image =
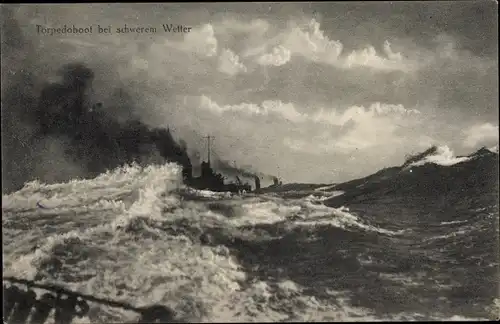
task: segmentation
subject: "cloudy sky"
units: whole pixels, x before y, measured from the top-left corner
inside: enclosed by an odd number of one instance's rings
[[[497,4],[491,0],[459,3],[419,2],[403,3],[301,3],[279,4],[254,3],[184,4],[141,4],[23,5],[13,8],[27,46],[35,53],[34,72],[39,81],[50,79],[62,64],[77,61],[84,62],[96,72],[92,95],[106,107],[116,100],[115,89],[124,88],[136,107],[135,114],[151,126],[170,126],[177,137],[182,137],[193,151],[205,151],[203,136],[215,136],[214,149],[221,158],[267,173],[279,175],[285,181],[316,182],[342,181],[369,174],[381,168],[401,164],[405,154],[420,151],[432,144],[447,145],[457,154],[467,154],[484,145],[490,146],[498,144],[498,37]],[[37,35],[36,23],[47,27],[112,25],[113,34],[104,35],[47,35]],[[156,27],[157,34],[116,34],[115,27]],[[161,24],[192,26],[191,33],[165,33]]]

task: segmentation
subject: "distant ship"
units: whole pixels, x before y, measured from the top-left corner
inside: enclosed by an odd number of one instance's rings
[[[219,192],[231,192],[235,193],[248,192],[252,191],[252,186],[247,183],[242,183],[239,177],[236,177],[237,181],[236,183],[232,182],[225,183],[225,177],[221,174],[214,171],[211,166],[210,159],[210,137],[207,137],[208,141],[208,151],[207,162],[203,161],[201,164],[201,177],[192,177],[192,167],[188,167],[184,166],[183,175],[185,184],[196,189],[209,190]],[[260,190],[260,178],[256,175],[254,176],[255,184],[255,191]]]

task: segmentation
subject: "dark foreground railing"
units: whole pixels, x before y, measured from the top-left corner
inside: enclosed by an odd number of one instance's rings
[[[54,319],[56,324],[70,324],[75,317],[82,317],[86,315],[90,309],[88,302],[96,303],[100,304],[132,311],[139,313],[141,317],[137,323],[152,323],[156,322],[167,323],[181,322],[176,317],[175,312],[170,308],[160,305],[155,305],[148,307],[136,307],[127,303],[100,298],[94,296],[71,291],[63,287],[54,285],[42,284],[29,280],[10,277],[3,277],[3,294],[4,298],[3,315],[3,322],[9,324],[41,324],[45,323],[53,309],[55,309]],[[44,294],[38,299],[32,288],[42,289],[50,292]],[[25,289],[21,289],[14,284],[24,285]]]

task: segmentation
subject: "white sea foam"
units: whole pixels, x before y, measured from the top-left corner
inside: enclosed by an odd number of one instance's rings
[[[439,146],[434,154],[429,155],[418,161],[412,163],[407,167],[415,166],[419,166],[423,165],[427,163],[432,163],[444,166],[449,166],[470,160],[470,157],[455,157],[453,151],[447,146]]]
[[[55,281],[73,290],[105,298],[124,301],[136,306],[159,304],[171,306],[186,320],[207,322],[222,321],[359,321],[382,320],[367,309],[350,306],[348,293],[331,291],[335,304],[308,295],[303,287],[291,280],[268,281],[261,279],[251,279],[226,246],[204,246],[188,235],[167,235],[162,229],[163,224],[184,220],[201,232],[204,228],[215,227],[243,235],[242,225],[250,228],[262,224],[286,223],[289,229],[296,227],[330,226],[355,231],[361,230],[392,235],[402,234],[370,225],[351,213],[348,208],[330,208],[321,203],[324,197],[313,195],[303,198],[285,199],[275,195],[252,195],[236,196],[226,193],[216,193],[183,188],[180,168],[173,164],[146,167],[130,166],[121,168],[92,179],[49,185],[33,181],[19,191],[3,197],[4,220],[4,274],[30,279],[38,275],[43,280]],[[138,318],[136,313],[93,304],[91,314],[73,323],[94,322],[98,323],[134,321]],[[60,269],[55,272],[48,265],[61,261]],[[43,210],[35,206],[41,199],[48,208]],[[184,194],[208,199],[183,199]],[[210,205],[215,202],[224,207],[220,210]],[[412,318],[413,314],[406,314],[400,318]],[[231,215],[224,214],[228,208]]]

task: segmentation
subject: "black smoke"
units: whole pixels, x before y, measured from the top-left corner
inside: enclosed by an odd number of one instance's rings
[[[64,139],[63,143],[64,148],[63,152],[64,158],[79,167],[79,176],[90,177],[129,162],[145,163],[170,161],[180,163],[190,174],[191,166],[185,143],[177,144],[169,130],[163,129],[152,129],[139,120],[118,121],[100,103],[94,103],[88,92],[96,73],[81,63],[72,63],[62,67],[60,71],[61,81],[44,86],[34,108],[27,112],[23,117],[35,131],[29,139],[29,146],[39,146],[41,141],[45,139]],[[14,188],[19,187],[23,183],[16,183]],[[47,160],[51,160],[51,156],[46,156]]]
[[[220,172],[225,175],[232,177],[242,177],[254,180],[256,177],[260,179],[266,180],[270,180],[275,176],[265,174],[261,172],[250,170],[233,165],[229,162],[219,158],[219,159],[214,160],[214,169]]]
[[[45,183],[60,182],[75,178],[91,178],[103,172],[134,161],[141,164],[176,162],[184,167],[186,177],[192,176],[193,166],[195,173],[199,173],[200,156],[194,147],[187,148],[185,141],[175,139],[168,129],[152,128],[143,122],[144,109],[140,106],[145,96],[134,82],[123,84],[111,60],[110,64],[96,60],[82,62],[60,63],[56,60],[47,60],[47,51],[57,54],[57,48],[45,49],[36,46],[25,37],[15,17],[16,6],[2,7],[2,171],[2,192],[9,192],[20,189],[26,182],[37,179]],[[234,178],[238,177],[270,179],[267,175],[230,165],[222,160],[212,163],[218,171]],[[173,120],[163,122],[175,128]],[[57,80],[53,78],[56,71]]]
[[[87,93],[95,73],[83,64],[76,63],[64,66],[61,70],[62,82],[48,85],[42,91],[36,112],[41,135],[59,134],[69,137],[74,149],[73,155],[83,162],[90,175],[95,175],[124,163],[137,162],[162,162],[167,161],[176,162],[190,170],[191,163],[188,157],[186,144],[182,141],[178,145],[168,129],[152,129],[138,119],[132,119],[124,122],[116,120],[100,103],[94,103]]]
[[[162,163],[166,161],[176,162],[182,165],[188,174],[192,170],[185,142],[177,143],[168,129],[152,129],[133,116],[136,109],[129,95],[125,89],[105,94],[108,98],[102,98],[103,89],[93,89],[92,84],[95,77],[104,72],[90,69],[85,63],[77,62],[62,65],[58,71],[59,80],[55,82],[48,82],[46,73],[40,73],[43,69],[37,62],[37,51],[25,40],[13,13],[15,9],[2,6],[2,176],[2,192],[9,192],[20,189],[25,182],[37,179],[47,183],[65,181],[77,177],[83,178],[95,176],[105,171],[130,162],[145,164],[153,162]],[[93,93],[101,93],[101,98],[118,104],[108,107],[101,104],[93,97]]]

